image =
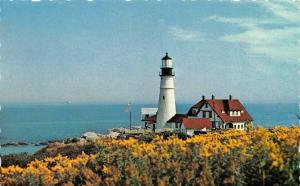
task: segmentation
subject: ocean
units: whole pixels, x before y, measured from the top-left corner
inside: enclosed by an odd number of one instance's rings
[[[94,131],[102,133],[106,133],[108,128],[122,127],[129,128],[129,113],[125,112],[127,104],[3,104],[0,113],[0,126],[1,130],[0,139],[0,143],[17,142],[36,143],[49,140],[58,140],[65,139],[69,137],[77,137],[87,131]],[[291,126],[291,124],[299,125],[299,122],[296,116],[298,112],[298,104],[245,104],[246,108],[254,120],[254,126],[258,125],[266,127],[271,127],[276,125]],[[0,154],[5,154],[23,152],[28,152],[32,153],[43,147],[39,146],[29,145],[28,146],[8,147],[1,147]],[[140,118],[140,111],[141,107],[155,107],[155,104],[133,104],[131,109],[132,115],[132,122],[134,126],[142,125]],[[186,113],[192,104],[177,104],[177,113]]]

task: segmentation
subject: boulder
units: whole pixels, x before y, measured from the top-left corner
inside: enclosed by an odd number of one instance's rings
[[[117,138],[120,134],[121,133],[117,132],[112,131],[108,133],[110,134],[107,135],[108,138],[117,139]]]
[[[82,139],[83,138],[67,138],[64,142],[65,144],[76,143]]]
[[[18,145],[24,146],[29,145],[28,143],[24,142],[18,142]]]
[[[111,128],[113,129],[108,129],[108,133],[114,132],[121,133],[127,133],[129,130],[125,128]]]
[[[49,145],[49,142],[48,141],[45,141],[43,142],[38,143],[37,147],[38,146],[42,146]]]
[[[131,129],[136,130],[141,130],[142,128],[142,126],[132,126]]]
[[[16,142],[10,142],[0,145],[3,147],[14,146],[18,146],[18,143]]]
[[[101,138],[107,138],[107,135],[98,133],[98,137]]]
[[[80,137],[87,140],[88,141],[94,142],[95,141],[100,138],[97,133],[93,132],[86,132]]]
[[[63,140],[47,140],[49,141],[45,141],[41,142],[37,145],[35,146],[44,146],[54,143],[63,143]]]

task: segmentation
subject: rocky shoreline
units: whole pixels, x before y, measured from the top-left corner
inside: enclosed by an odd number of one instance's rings
[[[39,146],[43,146],[48,145],[52,143],[58,142],[62,142],[64,140],[47,140],[49,141],[44,141],[37,143],[30,143],[21,141],[19,142],[10,142],[2,144],[1,143],[1,147],[11,147],[26,146],[30,145]]]
[[[95,153],[99,151],[98,146],[94,142],[99,139],[122,139],[135,138],[142,141],[149,142],[153,140],[158,134],[148,130],[142,129],[136,129],[130,130],[123,128],[112,128],[114,129],[109,129],[107,134],[102,134],[94,132],[87,132],[83,133],[80,137],[68,138],[64,140],[52,140],[38,143],[38,145],[44,145],[44,147],[33,154],[27,153],[26,152],[14,154],[3,155],[1,156],[2,162],[2,166],[5,167],[12,165],[18,165],[24,167],[30,162],[36,159],[40,160],[46,157],[53,157],[59,154],[70,157],[70,158],[74,157],[74,158],[83,152],[87,154]],[[3,144],[7,147],[12,146],[20,146],[31,145],[33,144],[22,142],[17,143],[11,143]]]
[[[64,140],[51,140],[43,141],[36,143],[31,143],[22,141],[16,142],[9,142],[1,144],[1,147],[14,147],[31,145],[38,146],[45,146],[49,145],[53,143],[62,143],[66,144],[73,143],[81,141],[94,141],[100,138],[111,138],[115,139],[120,135],[122,135],[128,133],[132,133],[145,132],[145,130],[141,131],[139,131],[136,129],[131,131],[125,128],[111,128],[113,129],[109,129],[107,134],[103,134],[95,132],[87,132],[83,133],[80,137],[74,137],[68,138]],[[141,130],[143,129],[138,129]]]

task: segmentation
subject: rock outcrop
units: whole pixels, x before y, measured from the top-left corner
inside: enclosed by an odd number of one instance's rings
[[[84,132],[86,133],[82,134],[81,138],[82,138],[90,142],[94,142],[101,137],[96,133],[94,132]]]

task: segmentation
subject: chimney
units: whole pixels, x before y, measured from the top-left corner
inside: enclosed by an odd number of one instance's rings
[[[212,94],[212,100],[216,99],[215,98],[214,94],[213,96]]]
[[[203,94],[202,99],[203,100],[205,100],[205,96]]]
[[[232,95],[229,95],[229,100],[232,100]]]

